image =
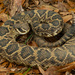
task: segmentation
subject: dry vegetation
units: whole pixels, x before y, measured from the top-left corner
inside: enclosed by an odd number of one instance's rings
[[[75,0],[0,0],[0,26],[7,20],[11,17],[18,13],[19,13],[26,10],[26,11],[29,10],[35,9],[39,9],[44,10],[42,9],[50,10],[54,11],[60,14],[62,17],[65,23],[70,23],[71,25],[72,21],[72,17],[71,13],[72,11],[75,12]],[[30,67],[28,68],[21,65],[20,66],[9,62],[4,59],[1,57],[0,58],[0,75],[43,75],[41,74],[46,75],[75,75],[75,69],[74,71],[75,67],[75,62],[73,62],[64,66],[58,66],[60,67],[54,66],[52,67],[47,69],[47,71],[44,71],[39,65],[38,69],[33,67],[33,68]],[[34,42],[36,41],[31,41],[32,38],[30,38],[28,44],[30,43],[30,45],[36,46],[38,45]],[[21,41],[23,42],[26,38],[27,40],[27,36],[29,35],[26,35],[19,37],[23,39],[19,39],[20,43]]]

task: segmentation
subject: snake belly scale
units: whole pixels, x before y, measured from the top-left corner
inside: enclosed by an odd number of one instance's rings
[[[26,33],[30,31],[29,27],[25,27],[29,25],[27,24],[30,23],[33,31],[40,36],[42,35],[43,36],[47,36],[47,37],[51,36],[51,37],[56,35],[62,30],[64,26],[62,25],[64,25],[61,16],[56,13],[52,11],[42,10],[32,10],[27,12],[28,11],[23,12],[20,14],[16,15],[10,19],[5,22],[0,28],[0,55],[11,62],[14,62],[18,64],[24,64],[25,66],[29,65],[32,66],[39,65],[44,69],[45,69],[50,66],[53,65],[58,65],[56,66],[62,65],[73,62],[74,60],[75,62],[75,37],[74,37],[69,40],[63,45],[59,47],[54,48],[40,47],[35,47],[27,45],[17,43],[15,40],[15,37],[20,33]],[[38,22],[41,21],[41,24]],[[48,21],[50,20],[51,22]],[[19,25],[20,24],[22,25]],[[26,29],[27,28],[29,29]]]

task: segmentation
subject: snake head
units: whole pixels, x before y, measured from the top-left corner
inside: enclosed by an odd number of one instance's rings
[[[25,34],[29,32],[30,30],[30,28],[27,22],[25,23],[18,23],[13,25],[13,26],[19,34]]]

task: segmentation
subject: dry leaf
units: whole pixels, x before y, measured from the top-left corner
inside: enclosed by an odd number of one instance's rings
[[[59,69],[56,67],[52,66],[45,71],[39,66],[40,67],[38,67],[40,71],[42,74],[43,75],[61,75],[61,73],[57,71]]]
[[[5,12],[6,8],[2,10],[1,9],[0,14]]]
[[[1,65],[4,66],[5,66],[9,63],[7,62],[5,62]]]
[[[63,72],[68,71],[72,71],[70,70],[75,69],[75,62],[74,62],[67,64],[63,66],[60,66],[60,69],[57,71]]]
[[[4,5],[3,2],[2,4],[0,4],[1,9]]]
[[[6,61],[5,59],[0,59],[0,64]]]
[[[26,0],[22,0],[22,4],[21,2],[22,6]]]
[[[13,75],[24,75],[21,73],[16,73]]]
[[[13,16],[15,15],[16,11],[20,13],[20,12],[24,11],[21,4],[22,2],[22,0],[13,0],[15,1],[12,0],[12,3],[14,4],[11,4],[11,8],[10,15]],[[14,2],[15,3],[13,3],[13,2]]]
[[[33,0],[33,1],[36,6],[40,3],[39,2],[38,0]]]
[[[67,0],[68,4],[72,7],[75,7],[75,2],[73,2],[69,0]]]
[[[0,15],[0,21],[1,19],[4,23],[6,21],[11,17],[7,15],[8,14],[2,13]]]
[[[8,68],[12,68],[12,63],[10,63],[8,67]]]
[[[44,5],[37,7],[39,9],[44,10],[42,9],[47,10],[56,10],[58,9],[54,7],[49,5]]]
[[[68,3],[64,3],[62,4],[66,7],[65,8],[69,10],[70,8],[71,10],[71,8]]]
[[[71,73],[67,71],[65,74],[66,75],[73,75]]]
[[[64,0],[42,0],[45,2],[53,3],[54,2],[58,2],[58,1],[62,2]]]
[[[70,9],[67,11],[72,12],[72,11],[75,12],[75,9]]]
[[[31,41],[33,42],[28,45],[33,46],[38,47],[38,46],[35,41]]]
[[[59,9],[56,9],[56,10],[53,11],[56,12],[58,13],[59,11]]]
[[[60,14],[62,14],[64,16],[71,14],[71,12],[60,12]]]
[[[0,75],[10,75],[8,73],[8,69],[1,67],[0,68]]]
[[[58,6],[59,10],[63,11],[67,11],[66,7],[64,6],[63,2],[58,2]]]
[[[72,15],[69,15],[62,17],[64,22],[66,22],[72,19]]]
[[[0,3],[3,3],[4,0],[0,0]]]
[[[14,72],[14,70],[15,72],[17,68],[11,68],[10,70]]]
[[[72,63],[64,65],[65,66],[53,66],[49,67],[45,72],[39,65],[38,67],[40,71],[43,75],[50,75],[48,74],[53,75],[62,75],[62,73],[63,73],[67,74],[65,73],[66,71],[70,73],[68,74],[70,75],[71,74],[70,71],[73,69],[75,69],[75,62],[72,62]]]

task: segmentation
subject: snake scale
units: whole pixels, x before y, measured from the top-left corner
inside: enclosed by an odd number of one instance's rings
[[[58,65],[56,66],[62,65],[73,62],[74,60],[75,62],[75,37],[71,37],[75,34],[75,23],[73,23],[68,32],[65,33],[65,35],[54,44],[50,44],[50,46],[54,46],[59,44],[60,46],[64,41],[68,41],[65,44],[59,47],[54,48],[46,47],[35,47],[27,45],[17,43],[15,39],[19,34],[24,34],[28,33],[30,29],[29,25],[30,25],[34,33],[40,36],[42,36],[51,37],[56,35],[61,32],[64,26],[63,20],[62,20],[61,16],[57,13],[52,11],[44,10],[33,10],[29,11],[26,11],[21,13],[14,16],[10,19],[5,22],[0,28],[0,55],[6,59],[11,62],[14,62],[18,64],[24,64],[25,66],[29,65],[30,66],[40,65],[43,69],[47,69],[49,66],[54,65]],[[38,40],[42,41],[39,39],[38,39]]]

